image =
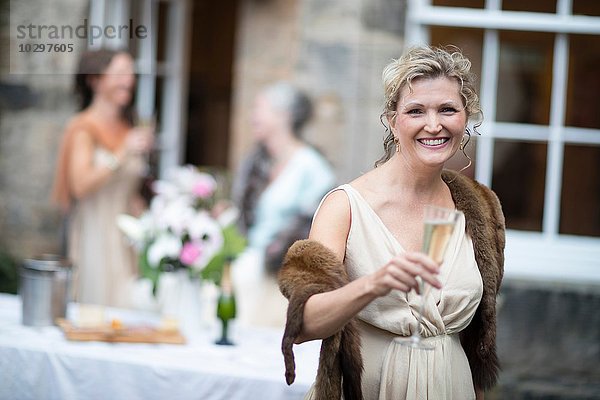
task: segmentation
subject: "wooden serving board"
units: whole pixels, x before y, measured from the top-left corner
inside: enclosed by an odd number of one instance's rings
[[[144,326],[124,326],[120,328],[114,328],[109,325],[96,327],[79,327],[75,326],[69,321],[65,319],[57,319],[57,324],[63,331],[67,340],[80,341],[93,341],[112,342],[135,343],[154,343],[177,344],[185,344],[185,339],[178,330],[161,330],[156,328]]]

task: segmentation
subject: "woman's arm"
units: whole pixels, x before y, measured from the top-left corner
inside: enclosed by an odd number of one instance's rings
[[[112,168],[108,166],[95,166],[93,161],[94,155],[94,143],[90,133],[86,131],[75,132],[69,157],[70,161],[68,168],[69,179],[73,194],[75,198],[80,199],[94,192],[107,182],[124,157],[124,154],[120,154],[117,158],[115,164]]]
[[[311,296],[307,301],[304,308],[304,315],[302,332],[295,342],[299,343],[310,340],[326,338],[340,330],[345,324],[374,299],[387,294],[394,289],[401,290],[407,292],[418,286],[415,276],[421,275],[425,281],[438,288],[442,287],[435,276],[438,272],[439,266],[426,255],[415,252],[406,252],[392,259],[373,274],[367,275],[359,278],[339,289]],[[351,221],[350,206],[346,194],[342,191],[335,191],[325,199],[313,223],[309,239],[318,241],[330,249],[340,260],[344,259],[346,243]]]
[[[94,164],[94,154],[95,146],[94,141],[90,133],[84,130],[75,133],[70,151],[70,164],[68,168],[68,178],[74,197],[78,199],[82,198],[96,191],[108,181],[110,177],[120,165],[124,163],[129,154],[143,154],[148,152],[151,148],[154,141],[152,131],[148,128],[134,128],[128,134],[123,144],[120,149],[113,153],[115,158],[113,165],[106,165],[98,166]]]

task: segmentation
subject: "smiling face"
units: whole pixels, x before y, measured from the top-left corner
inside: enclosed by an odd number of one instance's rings
[[[461,96],[459,83],[455,80],[444,77],[430,79],[416,79],[412,81],[412,90],[407,86],[401,90],[395,116],[389,120],[393,133],[399,139],[400,155],[412,168],[429,167],[442,167],[447,160],[451,158],[458,149],[466,127],[467,119]]]
[[[123,107],[127,106],[131,102],[133,90],[135,84],[134,65],[133,59],[127,54],[123,53],[119,53],[114,56],[110,63],[100,76],[95,79],[93,83],[94,93],[95,96],[102,96],[104,99]]]

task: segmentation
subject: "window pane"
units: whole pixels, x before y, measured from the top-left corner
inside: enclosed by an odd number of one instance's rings
[[[157,6],[158,6],[158,20],[156,29],[154,33],[157,35],[157,52],[156,56],[158,61],[161,62],[166,61],[167,45],[166,41],[167,39],[167,29],[176,29],[173,27],[168,27],[168,11],[169,4],[164,2],[159,2]]]
[[[600,36],[586,35],[570,35],[570,52],[566,116],[566,125],[570,126],[600,129],[600,76],[598,68],[600,64]]]
[[[133,21],[133,26],[144,25],[145,24],[142,18],[142,3],[138,0],[133,0],[130,4],[130,15]],[[129,39],[128,42],[127,48],[131,55],[135,58],[139,58],[139,40]]]
[[[542,224],[545,184],[547,144],[543,143],[518,142],[502,140],[496,140],[494,148],[494,161],[492,183],[492,188],[500,199],[506,219],[507,227],[511,229],[542,231]]]
[[[592,236],[600,236],[600,147],[572,145],[565,145],[563,165],[563,178],[561,198],[561,212],[559,233]]]
[[[154,106],[156,122],[157,129],[162,129],[162,111],[164,104],[163,103],[164,96],[165,78],[161,76],[157,76],[155,83],[155,102]]]
[[[554,34],[548,33],[530,32],[500,31],[500,42],[499,69],[496,118],[499,121],[548,125],[549,121],[552,75],[552,67]]]
[[[460,7],[473,8],[484,8],[484,0],[435,0],[431,3],[435,6]]]
[[[475,176],[476,153],[477,141],[477,135],[472,134],[471,137],[464,150],[464,153],[459,149],[452,158],[451,158],[445,163],[444,167],[451,170],[460,171],[464,175],[474,178]],[[471,159],[471,163],[469,166],[469,157]]]
[[[454,45],[461,49],[464,55],[468,57],[472,63],[472,72],[477,75],[477,84],[476,88],[479,92],[480,84],[482,52],[482,47],[484,33],[482,29],[470,29],[432,26],[430,29],[431,44],[435,46],[441,46]]]
[[[573,0],[573,6],[572,13],[576,15],[600,16],[600,1],[595,0]]]
[[[471,29],[431,26],[430,30],[431,44],[437,46],[442,46],[453,45],[458,47],[470,60],[472,64],[472,72],[477,75],[476,86],[477,93],[480,89],[480,84],[483,42],[484,33],[482,29]],[[472,159],[472,163],[470,167],[461,172],[466,176],[474,177],[475,166],[476,142],[476,136],[474,133],[470,141],[465,149],[465,153]],[[468,159],[463,152],[459,150],[445,165],[446,168],[458,171],[468,165]]]
[[[519,0],[502,0],[502,9],[509,11],[522,11],[535,12],[552,13],[556,13],[556,0],[525,0],[527,1]]]

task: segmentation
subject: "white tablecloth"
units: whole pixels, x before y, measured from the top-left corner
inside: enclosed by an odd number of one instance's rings
[[[236,346],[219,346],[212,344],[218,335],[218,327],[208,328],[195,337],[189,337],[187,345],[137,344],[67,341],[57,327],[32,328],[21,325],[21,304],[20,297],[0,294],[0,399],[128,399],[184,399],[221,400],[253,399],[262,400],[301,399],[312,383],[316,374],[320,341],[295,346],[297,379],[293,385],[287,386],[285,382],[283,359],[280,349],[282,332],[277,330],[237,327],[233,327],[232,336]],[[109,309],[106,316],[120,318],[124,323],[157,322],[159,318],[153,314],[123,310]],[[72,316],[77,308],[77,304],[69,304],[68,316]]]

